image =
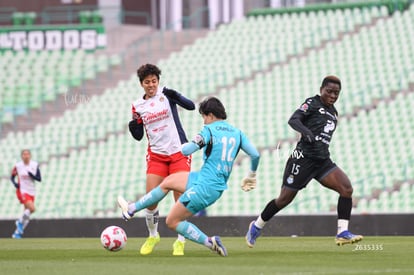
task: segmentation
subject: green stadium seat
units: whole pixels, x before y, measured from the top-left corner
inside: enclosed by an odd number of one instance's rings
[[[28,12],[24,14],[24,24],[27,25],[32,25],[34,24],[37,17],[37,13],[35,12]]]
[[[25,16],[24,13],[18,12],[14,12],[12,15],[12,19],[13,25],[18,26],[23,24]]]
[[[390,192],[395,181],[413,178],[414,174],[408,163],[413,142],[414,125],[411,119],[398,119],[400,113],[412,114],[413,93],[390,97],[393,90],[402,87],[408,88],[414,76],[409,69],[414,60],[411,48],[414,12],[413,8],[396,16],[378,20],[369,27],[363,27],[356,32],[341,34],[342,39],[319,48],[323,40],[336,39],[341,32],[353,31],[356,24],[371,24],[373,18],[385,15],[383,8],[375,10],[357,10],[321,12],[313,11],[307,15],[279,15],[250,18],[219,27],[217,31],[159,62],[163,72],[162,83],[175,88],[190,98],[199,100],[207,94],[217,95],[225,104],[230,121],[242,129],[262,151],[261,165],[258,172],[258,185],[254,192],[241,193],[239,183],[249,168],[249,162],[242,152],[229,182],[229,187],[220,201],[207,210],[209,215],[253,215],[279,193],[283,170],[287,157],[294,147],[297,134],[287,124],[288,116],[309,96],[318,92],[321,77],[327,74],[338,74],[343,81],[343,91],[337,105],[340,115],[340,123],[331,146],[332,157],[349,176],[354,185],[354,196],[358,203],[354,213],[405,212],[414,209],[412,187],[407,184],[398,191]],[[36,215],[40,218],[63,217],[93,217],[98,210],[101,217],[115,217],[113,194],[117,193],[140,195],[145,192],[145,159],[135,157],[146,155],[146,145],[133,140],[126,129],[131,101],[137,98],[137,77],[131,73],[130,79],[119,82],[117,87],[105,91],[103,95],[95,97],[45,124],[25,133],[12,133],[0,141],[1,154],[6,160],[17,160],[16,149],[26,144],[38,149],[34,151],[35,158],[48,162],[43,165],[45,179],[42,188],[56,194],[64,192],[68,194],[67,205],[61,205],[51,212],[45,211],[48,201],[39,199],[39,210]],[[75,69],[81,66],[82,78],[92,77],[98,71],[114,63],[111,57],[90,58],[83,53],[53,53],[41,59],[47,69],[47,82],[63,90],[78,77]],[[331,191],[323,188],[313,180],[298,196],[294,203],[284,210],[283,214],[334,214],[337,198]],[[202,128],[202,120],[193,112],[179,112],[189,138]],[[0,83],[11,90],[19,67],[12,65],[13,79],[10,84],[5,78]],[[173,202],[172,197],[160,204],[161,215],[167,213]],[[197,170],[202,165],[201,152],[193,155],[193,169]],[[358,107],[369,107],[377,99],[382,100],[377,107],[366,112],[361,110],[352,115]],[[312,47],[306,56],[287,59],[290,54],[303,53],[304,47]],[[7,61],[16,58],[19,65],[28,55],[18,53],[18,56],[7,55]],[[69,153],[69,158],[50,158],[55,154]],[[0,196],[5,202],[12,201],[12,193]],[[15,106],[14,98],[3,97],[2,102],[10,101],[11,108]],[[55,66],[70,59],[75,66]],[[273,62],[288,61],[281,66],[268,66]],[[373,190],[380,192],[380,199],[373,199]],[[309,26],[322,31],[309,34]],[[62,178],[62,185],[55,185],[55,178]],[[37,93],[43,89],[27,84]],[[7,217],[11,214],[0,211],[0,217]],[[57,67],[61,74],[56,76],[52,73]],[[35,60],[37,56],[32,54],[29,59]],[[257,41],[251,41],[254,34]],[[218,90],[219,85],[227,86]],[[243,81],[235,81],[239,76]],[[10,161],[5,166],[14,164]]]

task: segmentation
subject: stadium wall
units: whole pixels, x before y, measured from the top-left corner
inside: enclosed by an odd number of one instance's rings
[[[125,222],[120,219],[67,219],[45,220],[32,220],[26,230],[24,237],[98,237],[103,229],[110,225],[117,225],[123,227],[129,237],[147,237],[147,229],[143,218],[134,219],[128,222]],[[336,216],[330,215],[286,216],[282,215],[271,220],[263,231],[263,236],[332,236],[336,234]],[[386,214],[382,215],[353,215],[349,230],[353,232],[367,236],[404,235],[414,235],[414,214]],[[189,220],[192,221],[209,235],[232,236],[244,236],[249,224],[255,217],[195,217]],[[15,220],[0,220],[0,238],[10,238],[15,228]],[[159,228],[161,236],[170,237],[176,236],[176,233],[168,229],[165,225],[165,218],[161,218]]]

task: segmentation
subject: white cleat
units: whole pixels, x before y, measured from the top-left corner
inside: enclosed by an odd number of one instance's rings
[[[118,196],[117,200],[119,208],[120,207],[122,211],[123,220],[124,219],[126,221],[130,220],[133,216],[133,214],[129,213],[128,208],[128,203],[122,196]]]

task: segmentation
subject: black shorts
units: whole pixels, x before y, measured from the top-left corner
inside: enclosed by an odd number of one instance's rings
[[[298,190],[305,188],[308,183],[313,179],[320,181],[332,171],[337,168],[336,164],[329,158],[320,160],[306,158],[302,157],[298,158],[291,156],[287,161],[284,172],[283,179],[283,186],[291,189]]]

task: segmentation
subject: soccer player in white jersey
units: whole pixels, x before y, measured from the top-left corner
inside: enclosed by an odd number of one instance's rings
[[[36,194],[35,181],[41,181],[41,176],[38,163],[32,160],[31,159],[31,153],[29,149],[25,149],[21,151],[21,161],[17,162],[12,171],[11,176],[11,181],[16,189],[16,194],[18,199],[20,203],[24,205],[24,210],[22,216],[15,222],[16,226],[16,229],[11,238],[21,239],[23,235],[25,229],[29,223],[31,214],[35,212],[35,207],[34,203]],[[17,176],[17,182],[15,179]]]
[[[123,218],[128,221],[137,212],[161,200],[171,191],[178,191],[183,193],[171,210],[166,219],[166,223],[169,228],[181,234],[190,240],[208,248],[223,256],[227,256],[227,251],[218,236],[209,237],[194,224],[185,220],[216,202],[227,188],[227,183],[232,171],[233,165],[240,149],[249,155],[251,161],[250,170],[246,178],[242,180],[241,188],[245,191],[250,191],[256,187],[256,173],[260,157],[259,153],[243,132],[226,121],[227,115],[224,107],[220,100],[214,97],[210,97],[200,103],[199,111],[204,121],[204,128],[193,138],[192,142],[187,143],[182,146],[183,155],[189,155],[198,150],[204,149],[203,155],[204,163],[200,171],[184,172],[173,174],[164,179],[160,185],[134,203],[128,203],[122,196],[118,197],[118,203],[122,211]]]
[[[144,90],[144,95],[134,102],[132,106],[132,114],[133,118],[129,124],[129,128],[132,135],[136,140],[140,141],[144,134],[144,128],[148,140],[146,182],[146,192],[149,192],[160,184],[164,178],[171,174],[190,171],[191,161],[191,156],[184,156],[181,152],[181,148],[182,144],[186,143],[187,139],[179,118],[177,107],[178,105],[188,110],[194,110],[195,106],[193,102],[174,90],[164,87],[159,89],[159,83],[161,71],[158,67],[152,64],[144,64],[136,71],[141,85]],[[155,246],[160,240],[158,229],[159,212],[157,207],[157,203],[148,206],[145,214],[147,227],[150,235],[140,249],[140,253],[143,255],[151,254]],[[185,239],[182,235],[178,235],[178,239],[173,243],[173,255],[178,256],[184,255],[184,249]],[[175,192],[174,197],[176,201],[181,193]]]

